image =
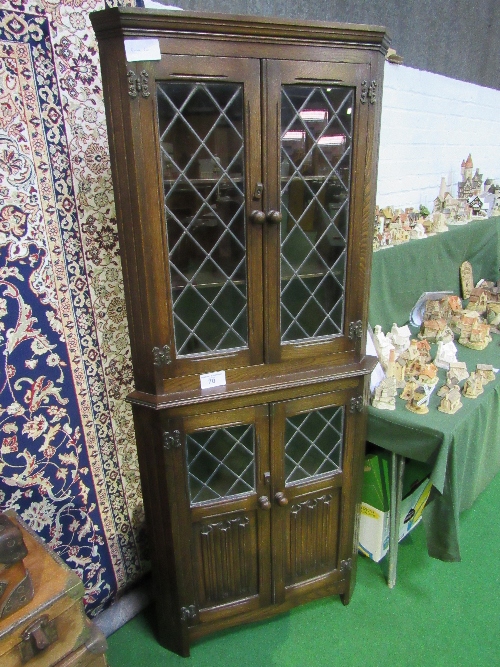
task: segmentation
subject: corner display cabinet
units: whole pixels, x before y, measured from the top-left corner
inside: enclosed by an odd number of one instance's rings
[[[131,394],[154,577],[160,643],[182,655],[188,655],[190,643],[206,634],[237,624],[262,619],[314,598],[337,593],[346,604],[354,587],[357,545],[357,520],[364,453],[366,381],[374,361],[365,355],[365,344],[382,74],[387,38],[383,28],[263,18],[124,8],[115,8],[91,14],[100,52],[136,390]]]

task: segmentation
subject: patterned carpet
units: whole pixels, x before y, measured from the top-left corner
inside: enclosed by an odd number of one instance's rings
[[[86,590],[85,604],[92,616],[141,576],[143,569],[143,513],[131,413],[123,398],[131,388],[132,376],[98,58],[88,14],[105,6],[96,0],[40,0],[36,2],[0,2],[0,348],[0,509],[13,508],[82,577]]]

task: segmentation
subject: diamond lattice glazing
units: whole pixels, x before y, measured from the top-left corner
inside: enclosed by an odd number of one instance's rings
[[[239,425],[229,427],[197,432],[186,436],[189,492],[192,504],[253,492],[255,488],[255,461],[254,427],[250,425]]]
[[[293,416],[286,419],[285,434],[285,472],[286,484],[291,484],[308,478],[333,472],[341,469],[342,452],[344,425],[344,407],[328,407]]]
[[[244,201],[244,158],[242,88],[240,84],[198,83],[163,83],[157,85],[157,99],[163,171],[176,349],[178,356],[247,347],[247,300]]]
[[[343,327],[352,137],[353,90],[344,88],[332,87],[284,86],[282,90],[281,123],[281,208],[283,220],[281,226],[281,335],[282,342],[342,334]]]

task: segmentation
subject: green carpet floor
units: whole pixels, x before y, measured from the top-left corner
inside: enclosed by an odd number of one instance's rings
[[[335,598],[313,602],[271,620],[237,628],[214,635],[194,645],[189,659],[181,658],[167,651],[156,643],[151,627],[151,613],[148,609],[109,637],[108,660],[110,667],[168,667],[181,665],[195,667],[399,667],[500,667],[500,530],[498,516],[500,505],[500,475],[498,475],[470,509],[461,515],[461,537],[462,563],[443,563],[427,556],[424,529],[420,524],[400,545],[398,581],[393,591],[387,588],[384,577],[384,566],[360,557],[356,589],[350,605],[345,607]]]

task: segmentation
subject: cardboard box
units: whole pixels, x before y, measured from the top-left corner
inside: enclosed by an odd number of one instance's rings
[[[359,537],[359,551],[363,554],[378,562],[385,556],[389,548],[390,510],[390,476],[391,454],[385,451],[381,451],[366,456],[362,496]],[[399,530],[399,542],[419,523],[424,508],[429,496],[432,484],[429,478],[429,468],[424,464],[407,459],[403,484],[403,494]]]

